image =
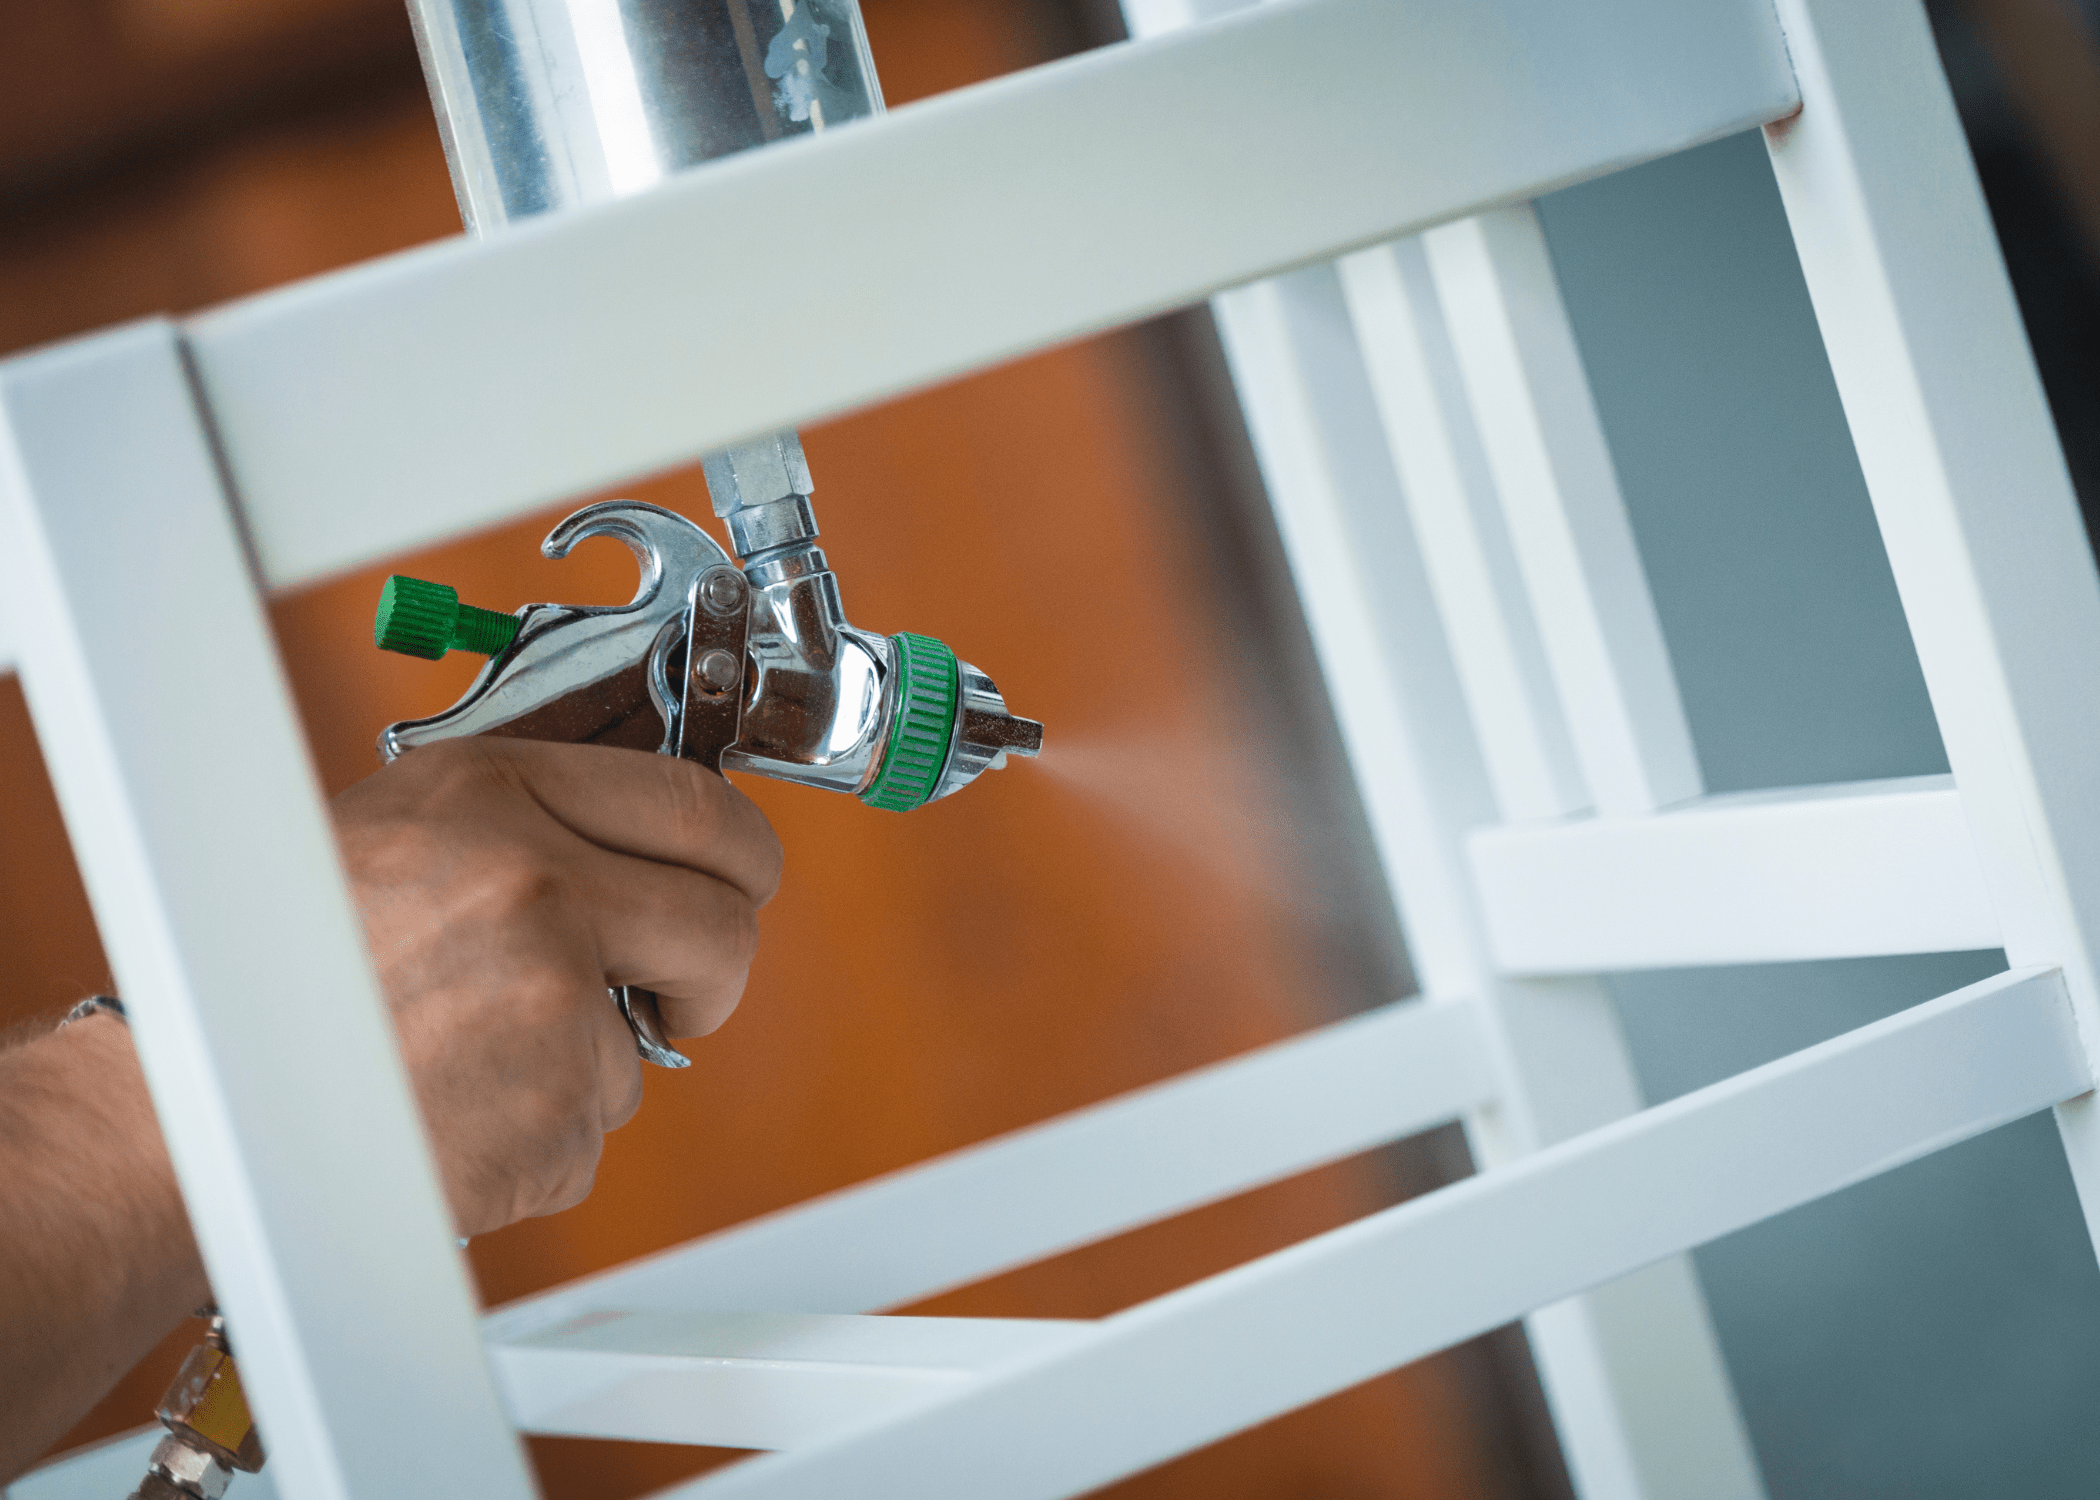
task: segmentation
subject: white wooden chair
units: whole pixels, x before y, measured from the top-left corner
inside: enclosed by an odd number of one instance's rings
[[[2100,1134],[2085,1047],[2100,1019],[2090,947],[2100,912],[2100,588],[1960,131],[1916,0],[1463,0],[1292,0],[1206,21],[1182,0],[1130,4],[1139,40],[999,81],[482,244],[441,244],[176,322],[147,321],[0,364],[0,581],[8,631],[213,1277],[231,1317],[285,1495],[527,1495],[516,1429],[784,1449],[691,1485],[702,1496],[1048,1498],[1078,1493],[1517,1318],[1525,1319],[1576,1487],[1586,1498],[1755,1496],[1762,1490],[1685,1251],[2015,1117],[2053,1106],[2088,1214],[2100,1196]],[[1424,996],[476,1318],[346,895],[259,595],[818,416],[1210,295]],[[1950,760],[1947,777],[1709,799],[1530,198],[1554,186],[1761,124]],[[1480,1175],[1093,1324],[867,1316],[1456,1118],[1466,1123]],[[2003,947],[2010,972],[1656,1108],[1640,1109],[1601,971]],[[858,303],[816,263],[846,236],[883,301]],[[763,244],[697,232],[763,206],[779,232]],[[792,307],[722,294],[771,277],[806,289]],[[707,344],[751,350],[733,369],[706,363]],[[18,1493],[68,1493],[59,1468]]]

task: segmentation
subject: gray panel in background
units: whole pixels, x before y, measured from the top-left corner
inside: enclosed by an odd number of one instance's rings
[[[1753,133],[1543,199],[1539,206],[1648,569],[1708,783],[1716,791],[1944,771],[1946,763],[1763,150]],[[1969,1500],[1973,1497],[2085,1500],[2100,1473],[2100,1280],[2052,1122],[2037,1116],[1702,1249],[1697,1262],[1773,1500]],[[1965,984],[2003,966],[1998,954],[1945,955],[1619,976],[1613,982],[1637,1069],[1650,1101],[1666,1099]]]
[[[1948,769],[1762,143],[1754,132],[1549,196],[1538,204],[1656,598],[1710,792],[1944,772]]]

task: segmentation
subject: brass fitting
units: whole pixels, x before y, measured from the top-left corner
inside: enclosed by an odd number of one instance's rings
[[[259,1472],[266,1456],[241,1385],[238,1370],[227,1341],[223,1319],[214,1313],[204,1341],[191,1350],[155,1412],[169,1433],[154,1449],[147,1474],[131,1500],[220,1500],[234,1471]]]

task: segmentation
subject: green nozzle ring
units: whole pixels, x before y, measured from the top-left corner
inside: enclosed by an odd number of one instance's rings
[[[374,642],[379,648],[431,660],[441,659],[450,649],[462,649],[488,656],[500,654],[517,635],[521,623],[516,617],[460,603],[453,587],[394,574],[384,584],[374,622]]]
[[[876,778],[859,796],[866,805],[884,810],[907,811],[926,803],[934,792],[948,757],[959,701],[959,667],[953,651],[934,638],[900,632],[893,637],[897,676],[891,731]]]

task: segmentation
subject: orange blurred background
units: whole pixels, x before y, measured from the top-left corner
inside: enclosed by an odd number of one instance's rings
[[[1243,440],[1206,392],[1201,333],[1184,322],[1096,339],[806,431],[827,547],[857,624],[935,633],[998,678],[1012,706],[1049,726],[1044,760],[988,776],[960,797],[900,818],[840,797],[745,778],[790,852],[744,1008],[678,1075],[651,1070],[643,1112],[610,1142],[594,1196],[581,1208],[478,1239],[470,1251],[486,1299],[499,1302],[1248,1048],[1405,992],[1410,985],[1337,779],[1316,686],[1247,507]],[[61,7],[10,6],[0,109],[0,349],[10,350],[150,312],[186,310],[459,230],[457,216],[399,0],[79,0]],[[1404,1370],[1116,1487],[1131,1497],[1471,1497],[1559,1492],[1516,1344],[1507,1335]],[[1357,1160],[935,1300],[929,1311],[1010,1316],[1096,1317],[1376,1209],[1454,1169],[1449,1141]],[[0,904],[1,1022],[54,1014],[107,979],[18,689],[0,678]],[[475,666],[382,656],[369,644],[379,569],[277,600],[274,619],[321,777],[332,792],[370,772],[378,727],[452,702]],[[1087,41],[1087,13],[1056,0],[863,0],[872,41],[893,104],[1049,59]],[[457,586],[466,600],[505,611],[529,600],[619,602],[634,586],[626,550],[604,541],[557,565],[535,548],[557,511],[392,564]],[[627,1497],[738,1456],[709,1450],[535,1439],[531,1447],[549,1496]],[[195,1329],[184,1329],[114,1392],[60,1448],[141,1423]],[[711,520],[697,469],[621,491]]]

